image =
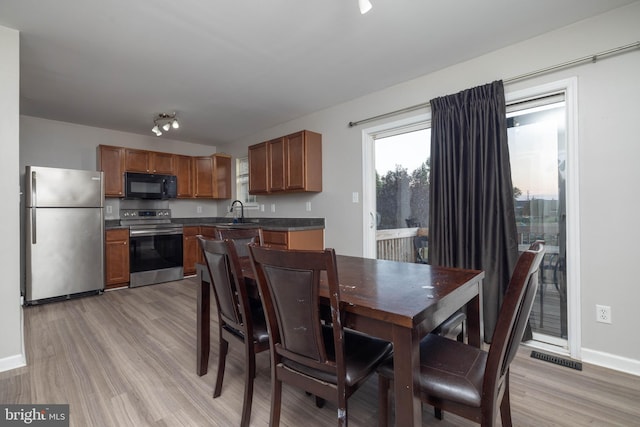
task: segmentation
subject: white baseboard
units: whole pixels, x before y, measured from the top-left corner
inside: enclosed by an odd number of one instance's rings
[[[26,359],[24,354],[19,354],[17,355],[11,356],[1,359],[0,360],[0,372],[2,372],[26,366]]]
[[[588,363],[619,371],[628,373],[633,375],[640,376],[640,360],[636,360],[594,350],[583,348],[581,350],[582,361]]]

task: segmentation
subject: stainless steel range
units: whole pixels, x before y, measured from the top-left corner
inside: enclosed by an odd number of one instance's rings
[[[134,287],[183,279],[183,225],[171,223],[171,211],[167,209],[120,209],[121,225],[130,227],[130,286]]]

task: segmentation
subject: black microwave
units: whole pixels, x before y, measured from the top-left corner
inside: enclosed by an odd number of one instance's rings
[[[169,199],[177,197],[177,178],[173,175],[165,175],[125,172],[125,198],[136,199]]]

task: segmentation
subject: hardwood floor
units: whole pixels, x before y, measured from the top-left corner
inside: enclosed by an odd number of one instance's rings
[[[28,366],[0,374],[0,402],[30,404],[69,403],[71,426],[230,426],[239,425],[243,390],[242,350],[231,345],[222,396],[212,399],[218,350],[212,345],[208,374],[200,378],[195,373],[196,283],[194,278],[176,282],[108,292],[103,295],[25,308],[25,342]],[[640,425],[640,378],[586,364],[582,372],[530,358],[530,350],[523,347],[512,366],[511,383],[512,414],[515,426],[623,426]],[[282,426],[335,426],[335,407],[328,402],[323,409],[316,408],[314,399],[303,392],[285,385],[283,391]],[[374,376],[349,401],[349,419],[352,426],[377,426],[377,380]],[[268,426],[270,403],[269,353],[257,355],[257,371],[251,425]],[[448,413],[442,422],[433,418],[431,408],[424,407],[424,424],[444,427],[476,425]]]

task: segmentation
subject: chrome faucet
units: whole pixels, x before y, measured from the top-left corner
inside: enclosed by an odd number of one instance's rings
[[[241,223],[245,222],[244,221],[244,207],[243,203],[239,200],[234,200],[231,205],[229,213],[234,211],[234,207],[236,204],[236,203],[240,204],[241,210],[241,216],[238,222]]]

